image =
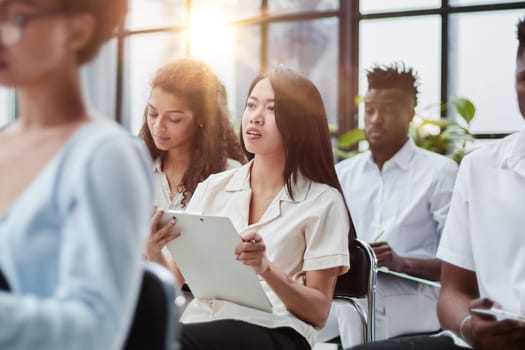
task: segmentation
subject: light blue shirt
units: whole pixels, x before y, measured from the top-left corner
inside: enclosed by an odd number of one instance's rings
[[[121,349],[131,321],[141,282],[141,261],[152,208],[151,161],[142,145],[112,122],[97,120],[81,127],[32,183],[0,217],[0,267],[11,286],[11,293],[0,292],[0,349]]]

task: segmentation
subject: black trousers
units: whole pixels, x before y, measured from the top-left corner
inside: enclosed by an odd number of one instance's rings
[[[361,345],[351,348],[351,350],[465,350],[466,348],[455,345],[451,337],[445,336],[416,336],[412,337],[403,337],[381,341],[363,345]]]
[[[287,327],[279,328],[267,328],[245,322],[234,320],[218,320],[208,322],[184,324],[181,325],[180,343],[183,350],[282,350],[310,350],[311,348],[305,339],[301,335],[291,328]]]

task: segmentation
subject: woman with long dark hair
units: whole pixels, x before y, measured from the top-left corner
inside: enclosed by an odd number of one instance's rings
[[[233,253],[240,262],[253,268],[260,278],[262,286],[272,304],[273,312],[266,312],[224,300],[192,300],[181,319],[183,324],[181,342],[184,349],[310,349],[316,338],[315,328],[322,327],[328,316],[337,276],[349,270],[348,239],[354,237],[351,221],[335,171],[327,120],[321,96],[312,82],[290,69],[278,68],[256,78],[250,87],[241,127],[241,140],[243,148],[250,162],[243,166],[211,177],[199,185],[188,206],[188,210],[206,215],[220,215],[229,217],[243,240]]]

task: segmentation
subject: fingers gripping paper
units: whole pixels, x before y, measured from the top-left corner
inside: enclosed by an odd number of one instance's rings
[[[242,240],[228,217],[200,215],[177,211],[165,211],[160,224],[165,224],[174,218],[177,222],[172,232],[182,232],[181,236],[166,245],[196,298],[203,300],[210,299],[222,299],[268,312],[272,312],[272,307],[261,285],[258,277],[253,269],[237,261],[235,255],[235,248]]]

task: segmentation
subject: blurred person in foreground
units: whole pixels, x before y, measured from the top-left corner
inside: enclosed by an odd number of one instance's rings
[[[19,118],[0,131],[0,270],[4,276],[0,296],[0,349],[121,349],[133,315],[142,277],[141,262],[152,205],[151,160],[142,144],[113,122],[95,116],[87,106],[81,86],[79,72],[81,66],[93,58],[102,44],[112,37],[124,19],[127,9],[127,0],[2,0],[0,4],[0,85],[17,90]]]

